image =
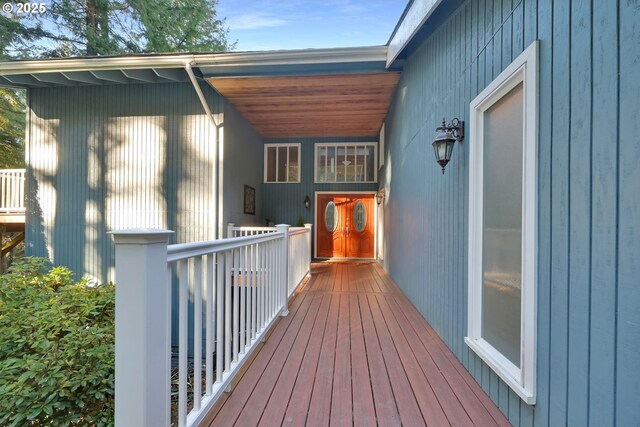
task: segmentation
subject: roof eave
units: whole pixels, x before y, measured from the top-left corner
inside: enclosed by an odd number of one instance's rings
[[[9,75],[58,72],[91,71],[125,69],[177,68],[189,63],[193,66],[208,67],[221,65],[230,66],[277,65],[316,64],[343,62],[360,62],[383,61],[387,58],[387,46],[372,46],[367,47],[324,49],[291,50],[256,52],[224,53],[171,55],[151,55],[87,58],[53,59],[0,62],[0,75]]]
[[[414,37],[433,13],[444,0],[424,0],[422,1],[414,1],[410,4],[396,27],[392,36],[388,44],[388,49],[386,63],[387,68],[391,67]]]

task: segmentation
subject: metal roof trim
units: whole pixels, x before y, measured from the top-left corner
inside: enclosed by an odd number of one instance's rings
[[[60,72],[112,70],[170,68],[183,68],[186,63],[196,67],[210,67],[219,65],[234,66],[316,64],[342,62],[350,62],[385,61],[387,57],[387,46],[372,46],[369,47],[294,50],[199,54],[151,55],[54,59],[0,62],[0,76]]]

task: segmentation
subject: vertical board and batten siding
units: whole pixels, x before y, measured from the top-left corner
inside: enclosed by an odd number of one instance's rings
[[[628,1],[470,0],[463,4],[408,56],[386,123],[386,160],[380,179],[386,190],[385,221],[385,268],[515,426],[640,426],[637,404],[640,391],[640,295],[640,122],[640,2]],[[468,161],[471,131],[467,128],[465,140],[457,146],[443,176],[434,160],[431,144],[435,130],[443,116],[468,120],[470,101],[534,40],[539,40],[538,254],[537,405],[528,407],[463,342],[467,326]]]
[[[232,104],[224,100],[224,119],[225,123],[224,142],[223,192],[224,194],[223,217],[222,224],[232,223],[243,226],[256,225],[263,225],[262,206],[263,158],[263,149],[262,136],[237,110]],[[256,189],[256,214],[252,215],[244,213],[244,185],[248,185]]]
[[[167,228],[176,231],[171,242],[183,242],[212,239],[215,235],[216,211],[213,182],[216,168],[214,153],[216,130],[204,111],[190,83],[52,88],[30,89],[29,96],[27,164],[28,181],[26,242],[28,255],[49,257],[55,265],[66,265],[79,275],[85,274],[100,281],[113,280],[114,247],[107,231],[125,228]],[[214,113],[221,113],[221,98],[203,84],[203,88]]]
[[[307,138],[265,139],[263,143],[300,143],[301,153],[300,183],[262,183],[263,197],[262,211],[265,218],[273,221],[277,224],[282,223],[297,226],[301,216],[305,223],[314,223],[315,199],[314,195],[316,191],[377,191],[378,184],[374,183],[314,183],[314,161],[315,143],[352,142],[378,142],[379,136],[370,137],[329,137]],[[311,203],[309,210],[304,207],[305,196],[309,196]]]

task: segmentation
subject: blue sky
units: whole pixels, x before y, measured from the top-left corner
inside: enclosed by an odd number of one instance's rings
[[[326,0],[322,1],[300,0],[218,0],[218,17],[227,17],[227,24],[230,30],[230,41],[237,40],[236,50],[241,51],[361,46],[381,45],[387,42],[402,12],[407,4],[407,0]]]

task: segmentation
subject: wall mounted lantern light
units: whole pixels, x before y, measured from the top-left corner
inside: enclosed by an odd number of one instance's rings
[[[379,205],[384,201],[385,195],[385,189],[383,188],[377,192],[376,197],[377,204]]]
[[[436,129],[436,134],[432,145],[434,149],[436,160],[442,169],[442,174],[444,174],[445,167],[450,160],[454,145],[456,141],[461,142],[464,136],[464,121],[460,121],[458,118],[454,118],[447,126],[445,119],[443,117],[442,125]]]
[[[310,199],[308,195],[304,197],[306,198],[304,200],[303,204],[304,202],[304,207],[307,209],[311,208],[310,207]]]

